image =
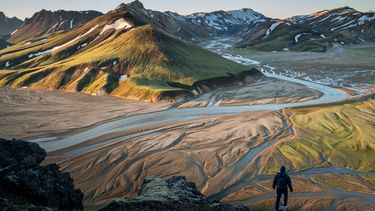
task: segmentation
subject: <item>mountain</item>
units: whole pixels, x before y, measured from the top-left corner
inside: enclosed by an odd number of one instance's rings
[[[242,33],[245,28],[253,27],[259,23],[266,22],[269,18],[267,18],[263,15],[250,9],[240,9],[242,10],[222,11],[216,11],[208,13],[195,13],[191,15],[183,16],[179,16],[175,13],[167,12],[166,14],[177,19],[181,24],[181,25],[190,26],[191,31],[193,31],[200,28],[204,29],[205,35],[200,38],[212,39],[217,37],[228,36],[233,36],[238,33]]]
[[[247,67],[225,59],[218,55],[170,36],[165,30],[147,22],[135,15],[144,12],[143,6],[137,1],[127,5],[123,4],[106,14],[98,17],[81,26],[64,33],[53,34],[25,41],[0,51],[0,67],[8,69],[0,72],[0,84],[15,87],[21,87],[25,86],[44,89],[56,89],[73,92],[84,92],[90,94],[108,94],[121,97],[155,101],[162,100],[168,100],[186,96],[192,96],[226,84],[251,82],[263,75],[255,69],[251,70]]]
[[[23,21],[18,19],[19,18],[13,17],[14,18],[9,18],[2,12],[0,12],[0,37],[10,34],[12,32],[19,26],[23,23]]]
[[[269,19],[261,14],[250,9],[245,9],[229,11],[217,11],[209,13],[197,13],[185,16],[172,12],[162,12],[145,9],[139,1],[137,1],[132,3],[132,4],[128,12],[138,19],[148,23],[162,31],[176,38],[192,42],[199,42],[211,40],[218,37],[225,36],[232,36],[237,33],[241,34],[243,29],[251,27]],[[114,10],[120,9],[125,6],[126,8],[126,4],[123,4]]]
[[[0,39],[0,50],[8,47],[9,46],[11,45],[6,41],[2,39]]]
[[[96,11],[69,11],[59,10],[54,12],[45,10],[40,10],[42,11],[36,13],[30,18],[26,19],[24,23],[19,27],[8,37],[8,41],[12,43],[16,43],[28,39],[33,38],[44,35],[50,33],[60,31],[66,31],[83,24],[103,14]]]
[[[196,184],[192,182],[188,182],[184,176],[174,176],[167,180],[164,180],[160,178],[152,177],[145,178],[138,196],[130,199],[115,199],[99,210],[102,211],[111,211],[134,210],[161,210],[165,211],[186,210],[194,210],[225,211],[246,211],[250,210],[242,205],[237,207],[218,201],[210,201],[197,189]]]
[[[338,9],[320,11],[306,16],[297,16],[284,20],[273,20],[266,23],[262,26],[258,28],[256,32],[247,34],[241,41],[237,43],[236,47],[247,47],[260,50],[273,51],[287,50],[300,51],[325,51],[334,45],[344,45],[353,44],[365,41],[375,41],[375,13],[363,13],[348,7],[336,8]]]

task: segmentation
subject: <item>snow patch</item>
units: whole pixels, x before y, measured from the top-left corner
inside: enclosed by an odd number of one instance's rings
[[[57,50],[70,44],[87,35],[90,33],[98,27],[98,25],[96,25],[96,26],[92,28],[82,35],[77,36],[77,37],[70,41],[64,44],[45,51],[32,54],[30,54],[29,53],[28,58],[32,58],[38,56],[51,53]]]
[[[85,43],[77,47],[77,50],[82,48],[88,45],[88,43]]]
[[[280,25],[280,22],[275,22],[277,23],[273,23],[268,30],[267,29],[266,35],[263,39],[267,38],[276,27]]]
[[[73,27],[73,24],[74,18],[71,20],[70,21],[70,29],[74,28]]]
[[[129,75],[125,74],[121,76],[119,80],[120,82],[125,80],[129,77],[127,76]]]
[[[124,19],[125,18],[122,18],[118,20],[111,24],[104,26],[104,27],[101,32],[100,34],[103,34],[106,30],[113,29],[117,30],[122,29],[128,29],[133,27],[133,24],[132,24]]]
[[[59,29],[65,22],[66,21],[61,21],[63,22],[59,23],[59,25],[58,25],[56,30],[60,30]]]
[[[93,27],[92,28],[82,35],[80,35],[68,42],[62,45],[54,47],[52,50],[52,52],[53,52],[72,43],[89,34],[99,26],[97,25]]]
[[[338,29],[343,28],[353,23],[354,22],[356,21],[354,20],[351,21],[346,23],[340,26],[332,28],[331,31],[334,31]]]
[[[348,17],[344,17],[338,16],[334,18],[330,21],[332,22],[336,21],[334,22],[340,22],[346,19]]]
[[[9,67],[10,65],[10,61],[7,61],[5,65],[5,67]]]
[[[371,17],[367,15],[365,15],[358,19],[359,23],[359,25],[363,25],[366,21],[370,21],[375,20],[375,14],[372,14],[372,17]]]
[[[302,34],[297,34],[294,38],[295,42],[298,43],[301,36],[302,37],[304,35],[311,35],[311,33],[300,33]]]
[[[57,22],[56,24],[51,27],[51,28],[47,30],[46,34],[47,34],[53,30],[55,28],[57,28],[55,27],[59,24]]]
[[[15,34],[18,30],[17,28],[16,30],[11,33],[11,35]]]
[[[48,50],[45,51],[32,54],[30,54],[29,53],[28,58],[31,58],[46,54],[48,54],[52,52],[52,49]]]

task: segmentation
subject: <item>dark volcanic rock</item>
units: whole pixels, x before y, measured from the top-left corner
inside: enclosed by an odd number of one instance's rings
[[[3,36],[7,35],[11,33],[18,27],[24,22],[15,17],[11,18],[7,17],[3,12],[0,12],[0,37]]]
[[[26,142],[19,140],[8,140],[0,139],[0,197],[5,203],[0,203],[0,209],[8,208],[7,210],[17,209],[17,204],[27,205],[37,210],[42,209],[36,207],[47,207],[55,209],[83,209],[82,203],[83,195],[81,191],[74,188],[73,181],[68,173],[61,172],[58,165],[54,164],[43,166],[39,165],[44,159],[46,155],[45,149],[40,148],[38,144]]]
[[[153,177],[150,177],[145,179],[138,196],[132,199],[118,199],[111,202],[103,208],[100,211],[127,210],[137,211],[166,210],[175,210],[184,211],[191,210],[198,211],[202,210],[235,211],[249,210],[245,207],[233,207],[230,205],[219,202],[214,202],[207,200],[192,182],[188,182],[185,177],[172,177],[171,179],[165,180]]]
[[[30,18],[25,19],[25,21],[22,25],[18,27],[16,31],[9,35],[7,41],[11,43],[15,43],[32,38],[35,38],[49,33],[67,31],[82,25],[95,18],[103,14],[96,11],[67,11],[63,10],[53,11],[42,10],[36,13]]]

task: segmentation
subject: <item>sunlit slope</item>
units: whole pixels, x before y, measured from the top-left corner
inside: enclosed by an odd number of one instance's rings
[[[116,10],[97,18],[81,27],[66,33],[54,34],[22,42],[14,46],[0,51],[0,67],[8,70],[0,70],[0,84],[15,87],[21,87],[26,86],[34,88],[52,89],[93,94],[109,93],[113,95],[140,99],[155,100],[166,92],[191,92],[188,87],[201,80],[239,74],[249,68],[225,59],[213,53],[171,37],[148,25],[135,19],[125,10]],[[255,75],[260,73],[253,69]]]
[[[265,162],[265,172],[270,173],[277,171],[276,167],[285,163],[294,170],[329,166],[342,167],[364,171],[375,171],[375,100],[369,100],[364,102],[349,103],[340,105],[318,107],[291,109],[292,114],[291,120],[296,131],[296,138],[280,143],[267,159]]]

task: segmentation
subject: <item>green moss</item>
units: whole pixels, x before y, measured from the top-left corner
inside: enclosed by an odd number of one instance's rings
[[[291,120],[297,132],[297,138],[283,143],[278,146],[282,157],[290,161],[293,165],[293,169],[303,169],[307,168],[331,165],[364,171],[375,171],[375,108],[373,99],[365,102],[319,107],[292,109],[292,113]]]
[[[136,91],[136,96],[152,96],[165,91],[177,91],[182,89],[171,86],[169,82],[175,82],[186,85],[191,85],[200,80],[225,76],[242,72],[250,68],[223,58],[213,53],[175,39],[155,30],[149,25],[140,26],[126,32],[119,30],[112,34],[108,34],[109,37],[94,45],[88,45],[84,50],[76,51],[77,47],[84,43],[99,37],[100,27],[87,37],[76,38],[93,27],[89,25],[69,32],[49,37],[47,41],[28,45],[21,43],[0,52],[5,56],[0,57],[0,64],[10,60],[19,62],[12,72],[5,70],[0,70],[0,84],[9,85],[16,87],[33,84],[33,87],[52,89],[74,90],[94,94],[103,88],[109,93],[116,90],[114,95],[129,96],[134,93],[125,94],[125,91]],[[46,51],[60,45],[64,46],[49,54],[41,55],[34,58],[29,58],[30,54]],[[130,75],[128,87],[119,84],[119,78],[124,74]],[[75,69],[82,70],[89,67],[89,72],[76,77]],[[146,93],[141,93],[143,89]],[[112,64],[116,61],[116,65]]]

